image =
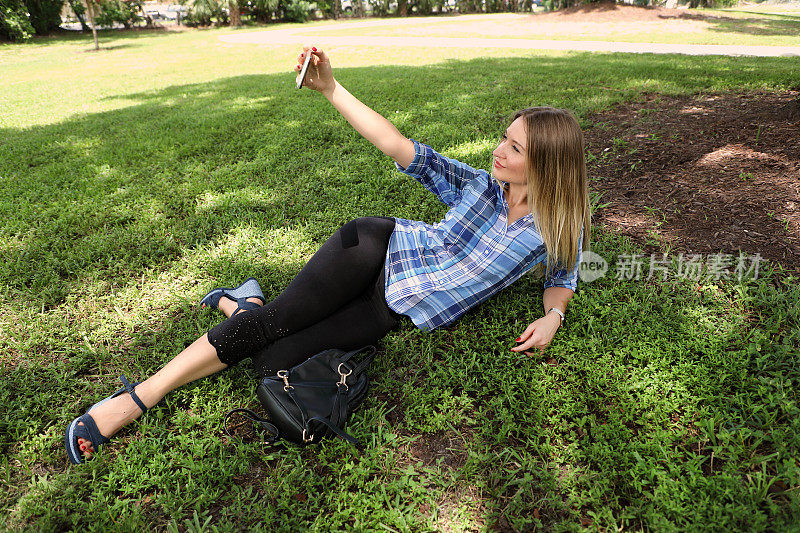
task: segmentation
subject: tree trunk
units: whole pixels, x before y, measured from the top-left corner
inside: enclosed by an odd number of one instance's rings
[[[75,14],[81,25],[81,31],[89,31],[90,29],[86,22],[86,20],[81,13],[78,12],[75,8],[76,4],[75,0],[70,0],[69,4],[74,14]],[[79,2],[76,2],[79,4],[80,6]]]
[[[341,1],[339,0],[333,0],[333,17],[336,21],[340,18],[341,14]]]
[[[408,3],[407,0],[398,0],[398,2],[397,15],[403,17],[407,16],[408,7]]]
[[[230,24],[233,27],[237,27],[241,26],[241,16],[237,0],[229,0]]]
[[[89,20],[91,24],[94,41],[95,46],[95,50],[99,50],[99,43],[96,29],[96,25],[94,21],[94,0],[86,0],[87,8],[87,13],[89,17]]]
[[[143,2],[138,2],[137,5],[139,8],[145,21],[145,26],[146,28],[150,28],[154,27],[153,18],[149,15],[148,15],[145,9]]]

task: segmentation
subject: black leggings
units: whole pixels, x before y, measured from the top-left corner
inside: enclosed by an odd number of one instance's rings
[[[319,249],[289,285],[277,298],[258,309],[240,312],[210,330],[207,335],[221,362],[232,365],[252,356],[255,370],[261,376],[273,375],[277,370],[287,369],[328,348],[352,349],[375,343],[398,325],[401,316],[390,309],[385,300],[384,278],[385,258],[390,237],[394,228],[394,219],[385,217],[362,217],[349,222],[336,231]]]

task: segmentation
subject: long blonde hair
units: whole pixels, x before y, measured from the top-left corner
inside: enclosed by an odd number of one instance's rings
[[[577,120],[571,111],[550,107],[533,107],[518,111],[514,116],[513,120],[523,116],[527,134],[527,147],[526,168],[528,208],[543,239],[547,253],[545,274],[549,275],[559,262],[569,273],[579,256],[578,246],[581,228],[583,232],[582,250],[588,250],[590,245],[591,223],[588,183],[584,151],[584,138]]]

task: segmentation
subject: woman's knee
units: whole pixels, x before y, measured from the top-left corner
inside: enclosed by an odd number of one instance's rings
[[[388,242],[389,237],[393,231],[395,223],[393,219],[386,217],[360,217],[352,220],[343,225],[339,230],[341,242],[343,248],[350,248],[358,245],[365,240],[372,242]]]

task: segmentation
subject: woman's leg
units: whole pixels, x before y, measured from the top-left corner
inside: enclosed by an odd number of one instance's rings
[[[369,289],[378,274],[383,270],[389,240],[394,229],[394,219],[383,217],[363,217],[345,224],[325,242],[284,291],[276,298],[259,309],[238,314],[209,331],[208,337],[223,362],[233,364],[262,350],[278,339],[301,331],[332,315]]]
[[[203,335],[169,362],[161,370],[135,387],[136,393],[145,405],[149,408],[157,404],[166,394],[183,385],[222,370],[228,366],[220,361],[215,348],[208,341],[207,336]],[[129,394],[123,394],[88,411],[96,423],[101,434],[110,438],[123,427],[138,418],[142,413]],[[228,299],[221,299],[219,307],[227,316],[231,315],[237,307],[236,303]],[[78,444],[87,459],[95,451],[90,441],[79,438]],[[247,300],[260,304],[264,303],[259,299],[254,298]]]
[[[239,313],[225,321],[194,342],[149,379],[136,386],[136,393],[148,408],[156,404],[169,392],[180,386],[223,369],[253,354],[280,337],[301,331],[335,312],[364,293],[377,273],[382,274],[388,242],[394,227],[394,220],[386,217],[366,217],[351,221],[338,230],[318,251],[288,287],[273,301],[259,309]],[[129,394],[123,394],[89,411],[101,434],[110,437],[143,414]],[[307,335],[318,339],[335,338],[333,329],[346,330],[352,326],[352,320],[367,321],[372,318],[360,310],[344,320],[334,320],[329,326],[311,330]],[[278,346],[278,350],[298,354],[314,348],[314,344],[299,343],[297,339]],[[368,327],[361,332],[366,344],[379,340],[391,327],[379,334]],[[219,306],[228,317],[237,307],[234,301],[222,297]],[[89,440],[77,439],[87,458],[94,451]],[[391,317],[392,327],[397,324],[395,317]],[[385,304],[381,285],[381,304]],[[318,353],[314,350],[303,358]],[[249,300],[261,304],[258,298]]]
[[[376,343],[390,331],[399,325],[400,316],[390,310],[385,302],[384,275],[382,270],[368,290],[353,300],[344,307],[321,321],[291,335],[279,339],[263,350],[253,355],[253,366],[260,377],[274,375],[278,370],[289,369],[325,349],[334,348],[349,350]]]

